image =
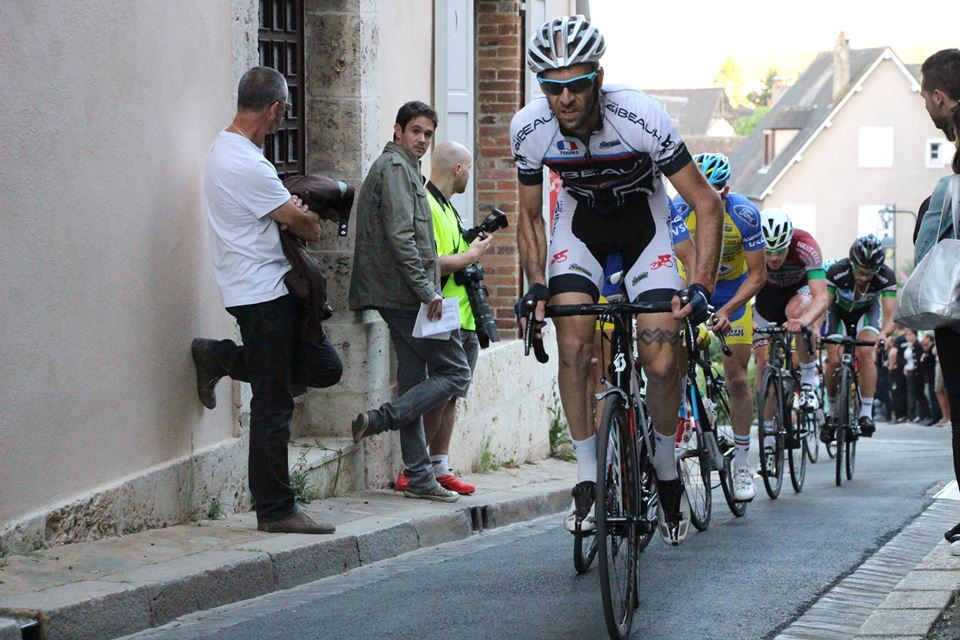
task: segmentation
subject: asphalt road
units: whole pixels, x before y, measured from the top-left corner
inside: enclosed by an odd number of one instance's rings
[[[633,624],[635,638],[770,638],[928,506],[932,489],[953,478],[948,429],[898,425],[880,425],[876,438],[860,442],[855,479],[837,489],[833,481],[833,462],[821,451],[820,463],[809,466],[803,493],[794,494],[787,478],[780,499],[771,502],[758,484],[758,496],[741,519],[732,518],[718,489],[714,495],[714,518],[707,533],[692,533],[684,544],[673,549],[655,539],[641,557],[641,603]],[[551,516],[390,560],[282,592],[188,616],[163,627],[129,637],[140,640],[202,638],[244,639],[371,638],[556,638],[605,639],[597,568],[577,577],[572,564],[572,537],[561,528],[561,517]]]

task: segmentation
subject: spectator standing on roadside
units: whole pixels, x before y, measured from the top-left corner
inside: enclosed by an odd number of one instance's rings
[[[943,131],[947,138],[958,146],[953,158],[951,167],[954,174],[960,174],[960,110],[960,49],[944,49],[930,56],[921,67],[921,92],[927,112],[936,127]],[[949,404],[952,428],[952,447],[955,476],[960,482],[960,332],[949,328],[935,330],[935,338],[944,380],[944,386]],[[949,198],[949,188],[954,176],[941,178],[934,190],[926,213],[918,223],[919,227],[916,240],[915,263],[919,263],[938,240],[954,234],[952,219],[954,214]],[[945,533],[945,538],[952,543],[950,552],[960,556],[960,522]]]
[[[941,418],[934,391],[935,381],[935,371],[937,367],[937,362],[934,350],[934,340],[932,332],[924,332],[919,342],[920,355],[919,366],[922,382],[922,391],[928,411],[926,425],[932,425]]]
[[[458,298],[461,325],[460,338],[466,354],[472,378],[477,363],[480,346],[476,333],[476,324],[465,285],[457,283],[455,273],[476,262],[489,250],[492,237],[483,235],[468,244],[462,235],[463,225],[460,216],[450,201],[453,195],[465,192],[471,174],[472,156],[465,146],[453,141],[443,141],[437,145],[432,154],[430,179],[426,184],[427,195],[431,210],[441,276],[442,294],[445,298]],[[424,428],[431,461],[437,482],[445,488],[463,495],[475,493],[476,487],[463,481],[449,469],[449,454],[456,413],[458,395],[454,395],[424,414]],[[395,487],[398,492],[407,489],[406,473],[401,469]]]
[[[219,134],[208,155],[204,187],[215,273],[226,310],[237,319],[243,341],[242,347],[229,340],[194,339],[191,348],[197,375],[198,394],[204,407],[216,408],[215,384],[224,376],[251,383],[249,485],[255,504],[259,530],[276,533],[333,534],[335,526],[314,521],[297,508],[289,477],[288,445],[293,407],[292,385],[322,388],[337,384],[342,374],[342,363],[328,338],[319,330],[320,337],[310,342],[300,336],[300,324],[307,310],[303,302],[289,293],[283,279],[292,267],[282,252],[279,224],[307,241],[319,238],[321,220],[284,187],[274,167],[261,152],[266,135],[276,131],[289,107],[287,83],[280,73],[268,67],[256,67],[246,72],[239,82],[236,116],[230,126]]]
[[[457,501],[458,494],[444,488],[437,482],[427,449],[422,415],[455,395],[464,396],[470,380],[470,370],[459,332],[455,331],[445,340],[412,337],[419,308],[426,304],[427,316],[434,321],[441,317],[443,299],[440,293],[440,272],[427,193],[420,172],[420,161],[430,144],[437,125],[437,114],[431,107],[419,101],[410,101],[399,108],[394,127],[394,141],[387,143],[381,155],[373,164],[360,189],[357,209],[356,240],[349,296],[350,308],[354,310],[376,309],[388,326],[397,361],[397,399],[359,414],[351,424],[354,441],[388,430],[399,430],[402,455],[409,483],[404,493],[405,497],[447,502]]]
[[[908,406],[907,383],[904,369],[905,365],[905,357],[904,353],[907,343],[903,328],[898,326],[890,348],[888,352],[888,370],[890,375],[891,391],[891,421],[898,423],[906,422],[908,417]]]

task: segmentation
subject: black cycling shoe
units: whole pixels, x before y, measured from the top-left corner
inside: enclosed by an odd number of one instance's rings
[[[825,444],[829,444],[835,440],[836,426],[836,420],[831,417],[827,417],[821,427],[819,437],[821,442]]]
[[[952,543],[960,539],[960,523],[959,523],[953,527],[946,532],[945,531],[944,537],[947,542]]]
[[[860,416],[858,420],[858,425],[860,433],[863,437],[872,437],[876,429],[875,424],[871,417],[867,416]]]
[[[684,488],[680,478],[667,481],[658,481],[657,486],[659,501],[659,510],[658,514],[660,534],[664,541],[674,546],[678,545],[686,538],[688,527],[688,521],[683,515]]]
[[[582,521],[588,516],[595,501],[596,491],[596,483],[593,481],[581,481],[570,491],[575,503],[575,514],[578,521]]]

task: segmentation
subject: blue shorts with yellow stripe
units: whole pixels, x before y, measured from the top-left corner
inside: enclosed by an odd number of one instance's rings
[[[740,344],[752,345],[752,306],[748,303],[731,313],[729,319],[731,324],[726,334],[726,342],[731,345]],[[746,279],[749,274],[745,273],[738,278],[731,280],[721,280],[717,282],[714,293],[711,299],[711,304],[715,309],[719,309],[732,299],[738,289]]]

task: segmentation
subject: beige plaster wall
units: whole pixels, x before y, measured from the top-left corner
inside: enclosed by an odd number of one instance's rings
[[[29,514],[232,438],[235,430],[230,384],[220,384],[218,410],[205,413],[197,399],[188,345],[192,336],[233,336],[232,319],[224,312],[211,270],[200,180],[210,142],[232,117],[237,70],[249,61],[250,29],[234,20],[238,8],[256,20],[255,4],[241,0],[145,2],[102,0],[98,2],[0,2],[0,114],[0,134],[6,154],[0,166],[0,271],[3,281],[0,326],[0,526]],[[251,44],[256,52],[255,22]]]
[[[418,100],[434,105],[433,83],[434,9],[432,0],[381,0],[380,6],[379,53],[380,57],[381,85],[380,147],[393,138],[393,127],[397,112],[401,105],[410,100]],[[429,151],[423,158],[423,175],[430,176]]]
[[[925,140],[943,136],[931,123],[919,94],[911,92],[908,80],[892,61],[883,61],[864,85],[862,91],[855,94],[803,156],[803,160],[792,167],[763,203],[763,208],[790,203],[816,204],[817,209],[817,237],[826,258],[844,257],[857,234],[859,205],[896,203],[898,208],[915,212],[922,201],[932,190],[939,178],[949,172],[948,168],[937,169],[927,168],[924,160]],[[894,166],[890,168],[859,168],[858,163],[858,139],[860,126],[894,126]],[[901,268],[913,260],[912,234],[914,221],[909,215],[897,214],[897,260]]]

